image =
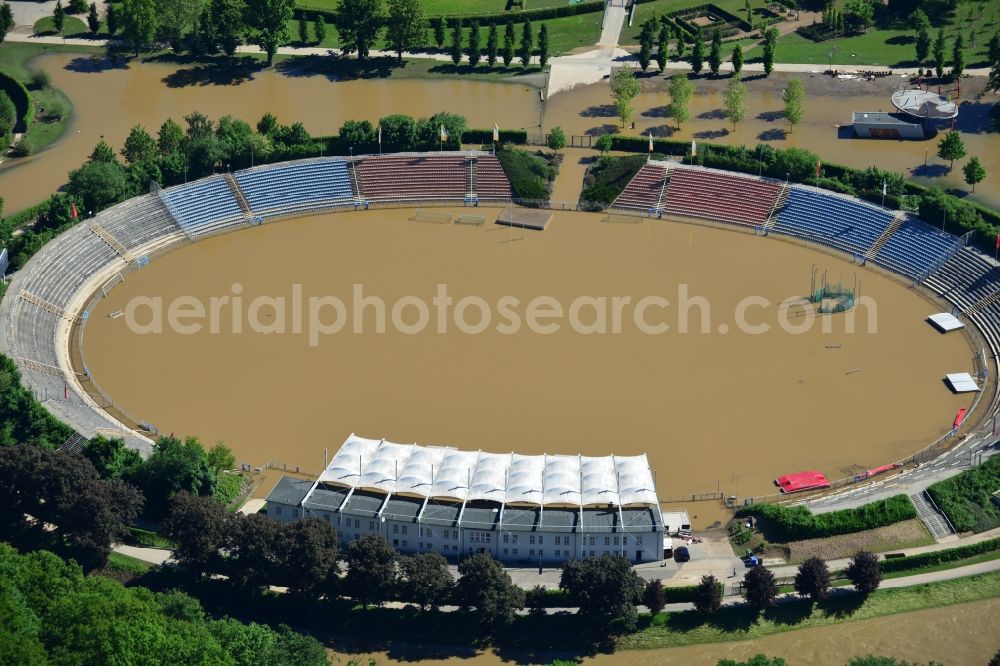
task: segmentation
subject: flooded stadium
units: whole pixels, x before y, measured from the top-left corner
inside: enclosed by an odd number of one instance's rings
[[[948,432],[957,409],[970,406],[972,398],[953,395],[943,382],[945,373],[971,370],[973,353],[961,332],[942,336],[924,320],[944,307],[892,278],[800,245],[721,229],[657,221],[634,224],[601,223],[601,215],[557,212],[544,233],[493,226],[498,209],[477,209],[488,215],[485,227],[412,222],[413,208],[324,215],[272,223],[182,247],[126,278],[90,315],[84,343],[86,362],[97,383],[131,414],[158,427],[161,433],[196,434],[206,442],[225,440],[241,461],[257,466],[274,459],[315,471],[350,432],[397,441],[519,453],[649,454],[662,499],[715,490],[742,496],[771,493],[778,474],[815,467],[834,479],[902,458]],[[271,332],[233,331],[228,316],[212,331],[147,334],[130,329],[130,318],[108,314],[127,311],[134,299],[191,297],[205,304],[215,297],[294,299],[297,288],[302,298],[332,297],[343,301],[352,320],[336,333],[311,336],[285,319],[293,308],[259,307],[255,316]],[[858,279],[864,303],[849,313],[813,317],[796,301],[810,292],[812,267],[847,285]],[[558,330],[504,329],[500,314],[479,326],[505,298],[515,298],[520,321],[527,321],[526,304],[541,296],[572,313],[575,300],[590,299],[577,311],[579,328],[568,317],[545,320]],[[671,326],[667,331],[639,327],[636,303],[657,296],[670,304],[645,310],[644,321]],[[378,333],[377,305],[355,308],[359,291],[386,304],[386,332]],[[433,307],[443,285],[455,305],[442,324]],[[415,300],[427,304],[433,317],[427,327],[411,331],[421,317]],[[623,310],[615,333],[613,298],[627,297],[634,308]],[[475,298],[486,308],[457,306]],[[747,330],[742,318],[769,330]]]

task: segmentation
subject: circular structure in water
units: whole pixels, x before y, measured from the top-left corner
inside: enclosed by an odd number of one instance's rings
[[[916,118],[938,120],[948,120],[958,116],[958,106],[948,98],[939,94],[919,89],[906,89],[893,94],[891,98],[892,104],[899,110]]]
[[[962,334],[941,336],[924,319],[941,308],[895,279],[809,247],[716,228],[654,221],[632,224],[603,223],[597,214],[556,212],[544,233],[494,226],[499,209],[478,209],[488,217],[484,226],[422,223],[411,208],[328,214],[282,221],[182,246],[129,276],[90,312],[83,349],[90,374],[121,406],[167,433],[199,435],[206,443],[224,439],[241,461],[260,466],[273,459],[314,470],[321,468],[324,448],[336,448],[348,434],[495,452],[649,455],[662,499],[718,490],[742,496],[772,493],[775,476],[811,468],[837,478],[900,459],[948,432],[956,410],[971,405],[971,398],[950,394],[942,376],[970,364],[971,349]],[[847,313],[820,315],[805,301],[815,269],[832,283],[861,284],[860,294],[871,301]],[[204,309],[200,330],[167,326],[172,304],[183,326],[196,322],[191,310]],[[161,333],[133,329],[151,324],[157,306],[165,328]],[[308,319],[315,302],[322,332]],[[217,308],[216,326],[206,318]]]

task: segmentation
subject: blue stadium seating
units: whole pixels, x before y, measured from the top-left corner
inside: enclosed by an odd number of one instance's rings
[[[244,216],[239,204],[222,176],[204,179],[187,185],[178,186],[163,190],[161,195],[165,204],[184,232],[193,237],[207,234],[243,220]]]
[[[793,186],[774,228],[775,232],[803,238],[856,255],[863,255],[868,251],[894,219],[894,214],[871,205],[833,195]]]
[[[280,215],[350,204],[354,198],[346,162],[339,160],[319,160],[288,164],[238,172],[235,177],[253,213],[268,216]]]
[[[912,278],[921,278],[929,271],[935,268],[949,256],[958,241],[954,236],[945,233],[913,217],[907,217],[906,221],[888,240],[874,259],[875,263]]]

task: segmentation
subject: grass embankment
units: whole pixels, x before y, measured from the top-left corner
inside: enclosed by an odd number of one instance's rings
[[[600,158],[596,164],[588,170],[584,182],[584,188],[581,194],[581,201],[609,204],[621,193],[647,160],[646,155],[633,155],[619,158]],[[663,158],[659,154],[653,158]]]
[[[37,153],[60,138],[67,128],[72,110],[72,103],[68,97],[59,90],[48,87],[41,88],[32,85],[32,75],[36,70],[29,68],[29,61],[34,57],[48,53],[94,53],[93,49],[86,47],[43,44],[33,44],[18,42],[4,42],[0,47],[0,70],[24,84],[28,88],[36,110],[34,122],[25,134],[33,153]]]
[[[835,595],[825,602],[814,605],[806,600],[780,604],[762,614],[745,607],[725,607],[709,618],[692,611],[680,613],[662,613],[652,618],[649,625],[635,634],[618,639],[617,647],[625,649],[651,649],[705,643],[751,640],[791,630],[834,625],[841,622],[867,619],[928,608],[944,606],[1000,596],[1000,571],[982,575],[899,589],[880,590],[866,597],[852,593]]]
[[[548,198],[558,170],[548,155],[540,152],[534,153],[518,149],[507,149],[497,151],[497,156],[510,182],[515,198],[532,201],[544,200]]]
[[[940,510],[945,513],[957,531],[962,532],[968,531],[981,532],[1000,526],[1000,508],[992,500],[991,494],[1000,489],[1000,456],[994,456],[978,467],[966,471],[950,479],[936,483],[928,488],[928,492]]]
[[[66,15],[64,19],[63,31],[60,32],[55,29],[53,16],[45,16],[34,23],[33,28],[33,34],[41,36],[48,36],[57,35],[63,37],[67,37],[90,36],[88,25],[78,17]]]

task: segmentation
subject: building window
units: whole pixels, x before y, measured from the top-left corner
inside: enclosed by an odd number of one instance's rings
[[[538,543],[539,545],[543,544],[543,537],[544,536],[540,535],[538,537]]]
[[[555,552],[555,557],[557,557],[557,558],[561,556],[561,551],[560,549],[556,549]]]
[[[418,548],[421,550],[425,549],[424,548],[424,544],[425,543],[421,542],[418,544]]]
[[[398,539],[394,539],[393,541],[393,545],[394,547],[398,547],[399,546],[399,542]]]
[[[399,532],[399,526],[400,525],[394,524],[392,530],[394,534],[398,534]]]
[[[408,528],[405,524],[403,527],[402,525],[402,534],[407,534],[408,530]]]
[[[419,529],[419,536],[422,537],[424,536],[424,529],[425,528],[421,527]]]
[[[503,554],[506,555],[509,553],[508,548],[504,548],[503,550]]]
[[[591,550],[590,553],[590,557],[593,558],[595,557],[595,551]]]
[[[619,538],[620,537],[616,536],[614,538],[614,545],[619,545]]]
[[[360,520],[358,519],[354,519],[354,528],[356,529],[360,529]]]
[[[538,555],[540,558],[544,557],[544,550],[539,548]]]
[[[369,530],[371,531],[375,531],[375,521],[369,521]]]
[[[505,533],[504,535],[503,533],[503,543],[509,543],[509,534]]]
[[[455,540],[459,540],[459,535],[457,530],[453,530],[452,535],[453,533],[453,539]]]
[[[534,544],[535,542],[535,537],[534,535],[530,535],[529,538],[529,544]],[[533,551],[532,549],[532,553],[533,555]]]
[[[595,538],[594,536],[590,536],[589,539],[589,545],[593,546],[594,544],[595,546]]]
[[[458,551],[458,547],[457,545],[453,545],[452,548],[452,550],[457,552]]]
[[[515,557],[518,553],[518,549],[517,548],[513,548],[512,551],[512,553]]]
[[[276,505],[275,508],[275,514],[277,515],[281,515],[282,511],[282,509],[280,505]]]
[[[604,544],[605,546],[609,546],[610,544],[610,538],[609,536],[605,536],[604,539]]]
[[[534,556],[535,554],[535,549],[530,549],[529,554],[530,556]]]
[[[298,518],[299,516],[299,511],[296,507],[294,510],[293,508],[293,516],[294,518]]]
[[[407,540],[403,540],[402,543],[402,545],[404,548],[408,546]]]

